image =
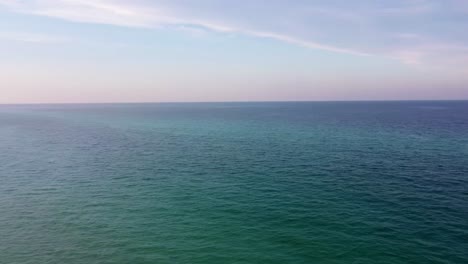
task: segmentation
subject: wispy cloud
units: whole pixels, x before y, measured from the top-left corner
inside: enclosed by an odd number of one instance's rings
[[[467,8],[466,1],[454,0],[441,1],[433,0],[398,0],[385,2],[365,0],[344,2],[339,4],[332,1],[318,0],[313,3],[309,1],[277,1],[253,0],[246,4],[228,1],[211,1],[207,0],[193,1],[175,0],[136,1],[111,0],[0,0],[0,4],[12,11],[25,14],[51,17],[76,22],[114,25],[118,26],[151,28],[168,27],[198,35],[211,31],[242,34],[263,38],[267,38],[307,48],[360,56],[372,55],[397,59],[406,64],[420,64],[429,60],[436,62],[458,61],[459,56],[467,54],[468,37],[460,33],[468,31],[468,18],[446,21],[437,25],[437,16],[449,17],[454,14],[466,12]]]
[[[327,45],[315,42],[302,40],[290,36],[273,33],[267,32],[245,31],[243,33],[258,37],[261,37],[273,39],[288,43],[295,45],[313,49],[318,49],[332,52],[349,54],[353,55],[362,56],[370,56],[371,54],[366,53],[354,50],[336,47],[335,46]]]
[[[408,6],[397,7],[383,8],[380,10],[375,10],[376,13],[382,15],[394,16],[398,16],[419,15],[428,14],[434,11],[435,11],[436,6],[432,3],[427,2],[423,1],[418,1],[415,3],[411,3],[411,1],[409,1],[410,5]]]
[[[332,52],[343,53],[362,56],[367,54],[363,52],[353,50],[301,39],[290,36],[267,31],[260,31],[228,25],[217,21],[210,21],[203,18],[185,18],[177,15],[169,10],[159,7],[150,7],[112,1],[106,0],[57,0],[53,1],[49,0],[39,0],[26,2],[15,0],[1,0],[0,3],[7,6],[16,12],[28,14],[52,17],[76,22],[104,24],[132,27],[143,27],[154,28],[164,26],[173,26],[178,29],[187,30],[191,31],[195,28],[198,33],[204,29],[212,31],[236,33],[264,38],[268,38],[308,48],[324,50]]]
[[[167,22],[168,18],[158,16],[156,10],[149,11],[141,7],[129,5],[121,5],[115,4],[110,1],[104,1],[98,0],[94,1],[80,0],[41,0],[31,1],[3,0],[0,4],[4,4],[12,10],[20,13],[44,16],[53,17],[75,22],[106,24],[122,26],[145,27],[154,26],[159,18],[160,19]]]

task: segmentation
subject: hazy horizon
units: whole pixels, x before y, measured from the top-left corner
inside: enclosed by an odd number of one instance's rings
[[[381,2],[364,0],[343,3],[339,1],[270,1],[258,0],[241,3],[226,1],[178,1],[68,0],[0,0],[0,104],[65,103],[209,102],[252,101],[371,101],[404,100],[468,100],[468,14],[468,2],[455,0],[444,1],[424,0]]]
[[[387,100],[302,100],[276,101],[278,100],[262,101],[142,101],[126,102],[122,101],[108,102],[61,102],[51,103],[47,102],[31,103],[0,103],[0,106],[17,105],[102,105],[117,104],[115,105],[124,104],[226,104],[247,103],[245,104],[254,103],[334,103],[373,102],[377,103],[394,102],[457,102],[457,101],[461,102],[468,101],[468,99],[425,99],[395,100],[389,99]]]

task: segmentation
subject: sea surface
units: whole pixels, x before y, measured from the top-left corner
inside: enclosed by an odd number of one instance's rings
[[[86,264],[103,263],[286,263],[349,264],[468,263],[468,101],[410,101],[404,102],[187,103],[58,105],[0,105],[0,264],[82,263]]]

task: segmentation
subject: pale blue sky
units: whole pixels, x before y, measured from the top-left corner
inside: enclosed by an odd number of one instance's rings
[[[0,0],[0,103],[84,102],[213,101],[331,100],[468,99],[468,0],[360,0],[352,1],[324,0],[248,0],[243,1],[203,0]]]

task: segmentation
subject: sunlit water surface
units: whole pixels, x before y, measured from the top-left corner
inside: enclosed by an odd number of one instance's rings
[[[0,264],[77,263],[294,263],[391,264],[468,263],[468,102],[319,102],[315,103],[229,103],[0,106]]]

